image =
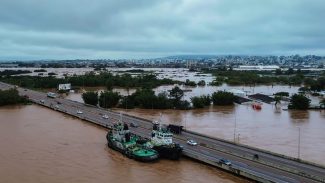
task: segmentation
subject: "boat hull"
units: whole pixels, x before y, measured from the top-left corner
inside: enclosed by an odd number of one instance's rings
[[[110,137],[108,133],[106,137],[107,139],[107,141],[108,147],[121,153],[131,159],[132,159],[143,162],[150,162],[155,161],[159,159],[159,154],[158,152],[150,155],[142,156],[138,155],[129,149],[124,147],[123,144],[117,141],[115,141],[111,138]],[[153,150],[148,150],[151,151]]]
[[[178,144],[174,144],[172,145],[167,145],[155,146],[152,148],[158,152],[160,157],[163,158],[174,160],[179,160],[182,154],[182,150],[183,150]]]

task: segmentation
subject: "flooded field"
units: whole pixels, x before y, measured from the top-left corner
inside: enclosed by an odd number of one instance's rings
[[[48,183],[55,182],[69,183],[73,182],[84,183],[113,182],[134,182],[138,183],[149,182],[155,182],[159,183],[170,182],[191,182],[195,183],[200,182],[204,183],[209,182],[231,183],[248,182],[247,180],[232,175],[209,166],[198,163],[185,158],[179,161],[173,161],[161,160],[155,163],[141,163],[127,158],[117,152],[107,148],[105,139],[106,129],[82,121],[60,113],[35,105],[30,105],[26,106],[12,106],[0,108],[0,183],[25,183],[44,182]]]
[[[283,154],[294,157],[298,157],[298,143],[299,131],[298,126],[301,130],[301,141],[300,158],[306,160],[325,165],[325,136],[324,132],[325,128],[325,111],[285,111],[278,109],[271,105],[263,104],[262,110],[258,111],[254,110],[251,106],[238,105],[227,107],[212,107],[205,109],[199,109],[186,111],[172,110],[153,110],[137,109],[127,110],[116,109],[117,111],[126,112],[131,115],[136,115],[136,116],[153,120],[158,120],[161,112],[162,114],[162,122],[167,124],[170,123],[183,125],[186,129],[202,133],[207,135],[232,141]]]
[[[260,111],[253,110],[250,105],[237,105],[230,107],[213,107],[201,109],[185,111],[169,110],[150,110],[136,109],[128,110],[116,109],[116,110],[157,121],[161,112],[163,114],[162,121],[165,123],[173,123],[182,125],[191,130],[217,137],[249,145],[294,157],[298,157],[298,133],[300,127],[301,131],[301,158],[310,161],[325,164],[325,145],[325,111],[287,111],[281,110],[286,108],[287,103],[283,103],[280,109],[268,104],[263,104]],[[179,86],[186,91],[183,99],[190,100],[191,97],[195,96],[211,94],[218,90],[225,90],[236,89],[244,91],[248,95],[256,93],[261,93],[271,95],[277,92],[289,92],[290,94],[297,93],[300,86],[274,85],[248,86],[231,86],[224,84],[220,86],[213,86],[195,87]],[[181,81],[188,79],[195,81],[204,80],[208,83],[212,81],[214,77],[209,74],[204,74],[196,72],[188,72],[188,70],[183,68],[178,69],[166,68],[140,68],[143,70],[152,72],[157,74],[158,78],[169,78]],[[121,74],[128,70],[136,69],[138,68],[108,68],[106,69],[116,74]],[[71,93],[65,98],[77,101],[82,102],[81,93]],[[167,85],[169,86],[161,86],[154,89],[155,93],[167,92],[175,86]],[[123,88],[113,88],[122,95],[132,94],[137,90],[132,88],[128,92]],[[84,91],[104,91],[106,88],[84,88]],[[83,68],[75,73],[80,74],[93,70],[90,68]],[[311,96],[312,104],[318,104],[320,98]],[[63,70],[57,69],[52,70],[59,73],[64,73]]]

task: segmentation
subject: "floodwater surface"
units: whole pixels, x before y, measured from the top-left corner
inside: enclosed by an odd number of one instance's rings
[[[174,123],[172,124],[182,125],[187,129],[212,136],[252,146],[293,157],[298,157],[299,137],[299,127],[300,129],[300,157],[301,159],[325,165],[325,132],[325,110],[316,110],[300,111],[293,110],[285,111],[288,104],[282,101],[281,106],[275,107],[274,105],[263,103],[262,110],[255,110],[249,105],[241,105],[213,107],[213,106],[203,109],[197,109],[185,111],[181,110],[163,110],[141,109],[133,109],[129,110],[117,109],[116,110],[140,117],[152,120],[158,120],[162,114],[162,122],[166,124]],[[216,87],[211,86],[201,87],[192,87],[192,91],[186,92],[184,99],[189,100],[190,97],[205,94],[210,94],[217,90],[241,89],[248,94],[257,93],[261,93],[270,94],[282,91],[288,92],[291,94],[297,92],[299,87],[285,86],[278,85],[272,86],[258,86],[254,87],[244,86],[240,86],[234,87],[226,85]],[[80,93],[68,94],[67,98],[76,101],[83,102]],[[173,86],[162,86],[155,89],[156,92],[167,91]],[[125,89],[115,87],[114,91],[120,92],[121,95],[127,95]],[[312,100],[311,104],[317,104],[321,98],[315,97],[310,97]],[[135,91],[135,89],[130,89],[129,94]],[[98,90],[98,88],[92,88],[92,90]],[[100,87],[99,91],[105,90]],[[86,89],[91,91],[91,88]]]
[[[191,182],[195,183],[200,182],[204,183],[211,182],[231,183],[248,182],[248,181],[217,169],[213,167],[206,165],[184,158],[179,161],[160,160],[154,163],[141,163],[127,158],[117,152],[107,148],[105,135],[107,130],[105,129],[69,116],[35,105],[29,105],[25,106],[0,107],[0,183],[27,183],[44,182],[49,183],[54,182],[69,183],[73,182],[84,183],[117,182],[126,183],[131,182],[142,183],[146,182],[150,183],[155,182],[159,183],[168,182]]]

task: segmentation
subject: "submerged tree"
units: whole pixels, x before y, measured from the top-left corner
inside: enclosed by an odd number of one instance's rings
[[[288,106],[289,109],[295,109],[304,110],[308,109],[310,104],[311,100],[305,96],[300,94],[295,94],[291,97],[290,102]]]
[[[21,103],[26,103],[28,101],[27,98],[19,96],[19,94],[17,90],[15,89],[10,89],[8,90],[0,90],[0,106],[7,105],[9,105]]]
[[[200,96],[196,96],[191,98],[191,102],[192,102],[194,108],[202,108],[206,106],[209,106],[211,103],[211,97],[208,95],[204,95]]]
[[[82,94],[82,98],[86,104],[95,105],[95,107],[98,103],[98,93],[96,92],[87,92]]]
[[[170,95],[169,93],[171,99],[173,100],[173,104],[174,106],[178,106],[179,105],[181,100],[184,95],[184,91],[177,86],[176,86],[170,91]]]
[[[219,92],[214,92],[212,95],[212,100],[214,105],[231,105],[233,104],[235,100],[235,96],[232,93],[223,91],[217,91]]]
[[[119,93],[110,91],[104,91],[106,92],[101,92],[99,99],[99,105],[104,108],[110,108],[115,107],[118,103],[120,99],[120,97]]]

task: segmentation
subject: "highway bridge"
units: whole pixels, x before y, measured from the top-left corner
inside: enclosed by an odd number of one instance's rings
[[[238,144],[224,140],[211,137],[191,131],[184,130],[181,134],[174,134],[174,141],[180,144],[184,147],[184,155],[202,162],[206,163],[237,175],[242,176],[260,182],[277,182],[282,183],[286,182],[295,183],[300,182],[304,183],[313,182],[325,182],[325,170],[324,166],[304,161],[278,154],[247,146]],[[144,137],[150,137],[152,128],[152,122],[147,120],[125,114],[121,116],[119,113],[109,110],[87,105],[82,103],[61,98],[51,98],[47,97],[46,93],[40,92],[19,87],[15,87],[22,96],[28,96],[31,101],[35,103],[63,113],[68,114],[104,127],[109,128],[115,122],[121,119],[125,123],[129,124],[132,122],[138,124],[138,127],[130,127],[130,131]],[[221,158],[228,159],[233,164],[230,166],[218,163]],[[0,82],[0,89],[7,89],[12,88],[15,86]],[[186,143],[189,139],[195,140],[199,144],[196,146],[191,146]],[[102,117],[107,114],[108,119]],[[78,114],[77,111],[82,111],[82,114]]]

